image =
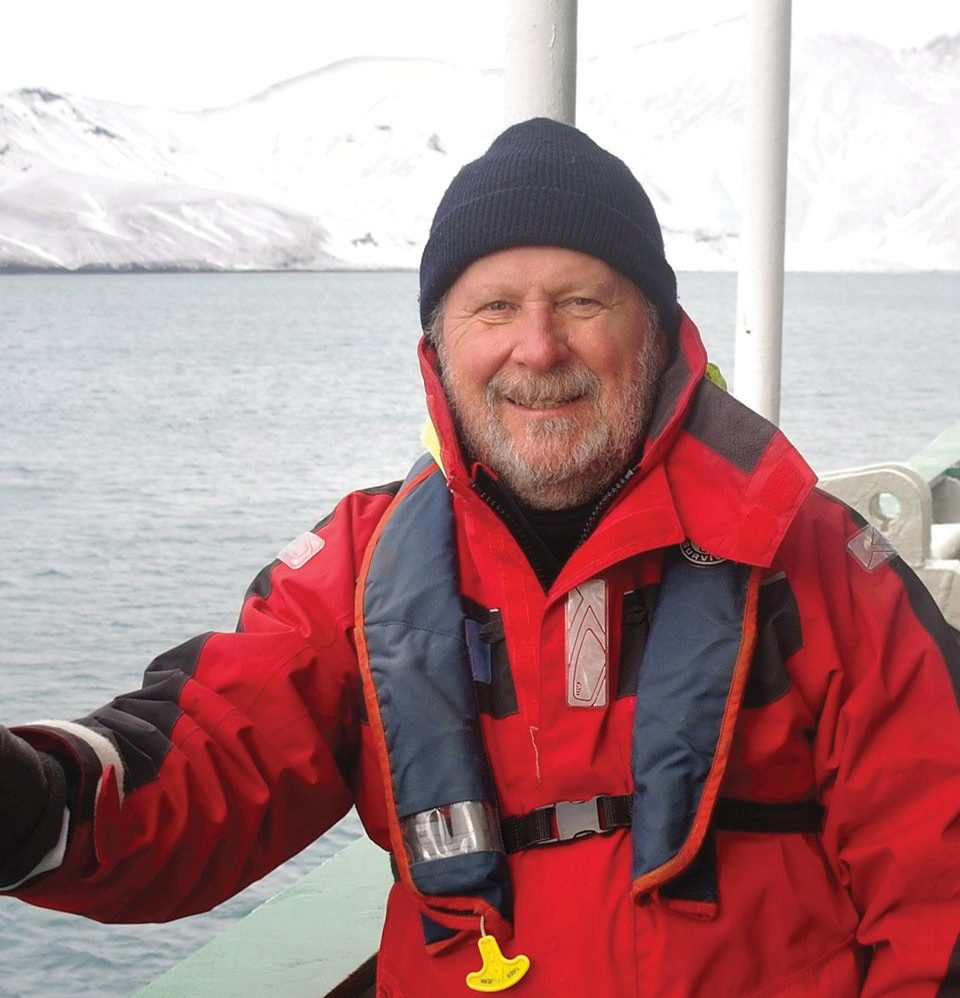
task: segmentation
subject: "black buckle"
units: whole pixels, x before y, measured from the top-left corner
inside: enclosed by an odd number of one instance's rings
[[[591,799],[580,801],[566,801],[540,807],[524,815],[501,819],[501,826],[505,851],[508,855],[533,846],[557,844],[592,834],[602,834],[631,826],[632,799],[630,795],[611,796],[599,795]]]
[[[547,845],[565,842],[584,835],[599,833],[605,830],[601,827],[598,803],[599,798],[595,797],[584,801],[564,801],[536,809],[527,816],[537,827],[538,832],[533,835],[524,843],[524,847],[534,845]]]
[[[600,824],[598,797],[583,801],[562,801],[554,804],[555,819],[557,831],[555,842],[564,842],[584,835],[600,833],[604,830]]]

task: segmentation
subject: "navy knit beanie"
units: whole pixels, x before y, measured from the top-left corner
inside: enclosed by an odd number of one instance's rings
[[[483,156],[463,167],[450,184],[437,209],[420,265],[420,308],[422,328],[426,329],[441,297],[472,262],[495,251],[516,246],[556,246],[580,251],[602,260],[634,282],[659,312],[663,329],[670,335],[675,331],[678,315],[675,274],[666,260],[659,222],[646,194],[627,166],[576,128],[545,118],[535,118],[506,129]]]

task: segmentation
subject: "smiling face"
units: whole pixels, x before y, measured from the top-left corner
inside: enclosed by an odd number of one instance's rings
[[[520,247],[499,251],[472,262],[446,293],[438,349],[443,382],[467,456],[490,466],[518,498],[537,509],[568,509],[600,494],[625,468],[636,450],[654,396],[664,354],[650,307],[634,284],[602,261],[576,251],[552,247]]]

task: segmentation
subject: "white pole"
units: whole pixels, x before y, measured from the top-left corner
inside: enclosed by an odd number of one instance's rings
[[[746,104],[744,154],[744,175],[735,350],[735,396],[775,423],[779,420],[788,131],[789,111],[790,40],[791,0],[750,0],[746,85]]]
[[[542,116],[573,125],[575,121],[577,36],[577,0],[514,0],[508,4],[505,86],[505,118],[508,125],[533,117]]]

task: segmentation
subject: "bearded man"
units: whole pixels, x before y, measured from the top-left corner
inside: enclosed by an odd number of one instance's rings
[[[370,837],[391,853],[395,871],[378,966],[377,995],[445,996],[515,987],[517,994],[568,996],[930,996],[960,993],[960,654],[930,596],[872,528],[814,487],[814,475],[781,433],[705,379],[706,357],[695,326],[680,308],[654,209],[628,167],[575,129],[539,118],[510,128],[456,177],[441,202],[421,261],[421,358],[434,445],[401,484],[353,493],[258,576],[245,601],[237,634],[204,635],[160,656],[147,670],[143,688],[76,722],[49,721],[4,732],[0,741],[0,883],[26,900],[107,920],[163,920],[210,908],[306,846],[356,803]]]

